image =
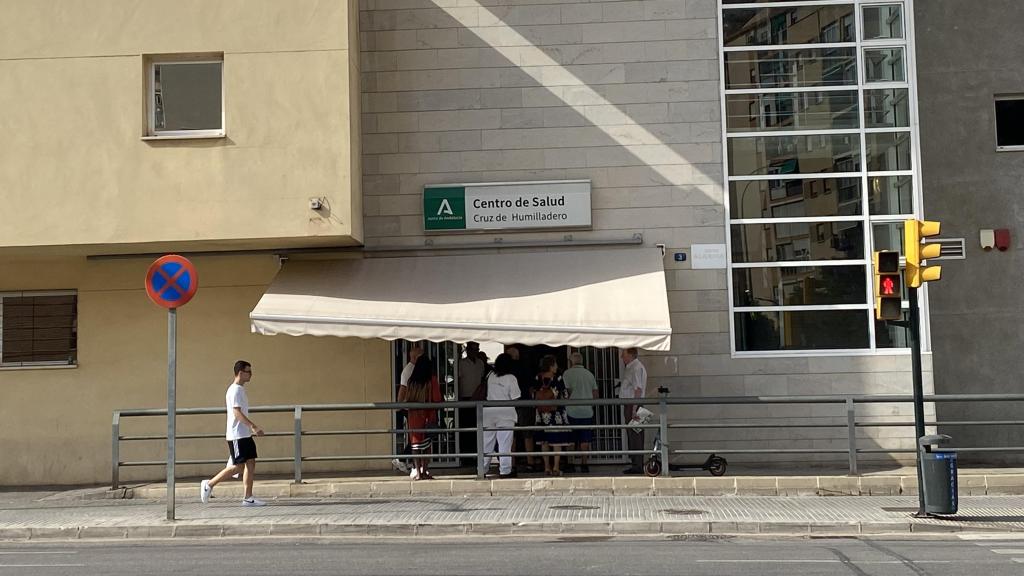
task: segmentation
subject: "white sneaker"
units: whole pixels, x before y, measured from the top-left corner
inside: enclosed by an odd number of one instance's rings
[[[200,488],[200,496],[202,504],[208,504],[209,500],[212,493],[212,489],[209,485],[209,480],[202,480]]]
[[[414,467],[415,468],[412,468],[409,474],[411,480],[419,480],[419,472],[418,468]]]
[[[261,506],[265,506],[266,504],[263,500],[255,499],[254,497],[250,497],[242,500],[242,506],[248,507]]]
[[[400,472],[404,473],[408,472],[408,468],[405,463],[400,460],[396,458],[392,460],[392,465],[394,469]]]

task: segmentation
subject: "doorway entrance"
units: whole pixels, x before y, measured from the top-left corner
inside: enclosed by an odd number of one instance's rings
[[[574,352],[580,352],[583,356],[585,366],[595,375],[600,398],[617,398],[620,367],[619,352],[618,348],[604,348],[536,345],[530,346],[517,344],[523,364],[535,372],[543,355],[551,354],[557,358],[560,371],[564,371],[568,366],[568,356]],[[440,343],[421,341],[420,345],[426,355],[433,360],[444,400],[449,401],[458,400],[458,360],[464,356],[464,344],[447,341]],[[392,346],[392,398],[397,399],[400,376],[408,358],[408,352],[416,342],[405,340],[395,340]],[[622,450],[626,443],[624,429],[601,429],[595,431],[591,449],[597,451]],[[618,425],[623,423],[621,408],[615,406],[595,406],[595,423],[599,425]],[[437,454],[456,454],[461,452],[460,434],[441,434],[435,444]],[[443,409],[440,422],[447,428],[460,428],[458,409]],[[627,461],[623,456],[606,455],[591,457],[591,463],[619,463]],[[457,458],[435,460],[434,466],[451,468],[460,466]],[[395,453],[400,453],[405,443],[405,438],[398,434],[395,439]],[[482,343],[481,348],[486,351],[501,350],[502,346]],[[488,353],[489,361],[493,362],[497,354]],[[401,421],[396,415],[395,428],[401,426]]]

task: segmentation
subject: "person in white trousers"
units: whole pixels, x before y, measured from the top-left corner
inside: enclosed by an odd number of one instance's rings
[[[517,413],[515,407],[485,407],[483,411],[484,441],[484,452],[491,451],[497,441],[498,453],[508,453],[512,451],[514,428],[517,421]],[[487,401],[503,401],[520,399],[520,389],[514,373],[515,363],[509,354],[503,353],[496,358],[494,369],[487,378]],[[499,478],[510,478],[515,477],[512,467],[512,456],[499,456]]]

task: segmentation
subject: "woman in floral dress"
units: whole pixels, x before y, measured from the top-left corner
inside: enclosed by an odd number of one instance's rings
[[[552,456],[543,456],[545,474],[551,476],[561,476],[560,463],[562,449],[572,445],[572,436],[571,431],[561,427],[568,425],[568,418],[564,406],[548,405],[537,406],[536,426],[544,426],[546,430],[535,432],[544,452],[553,452]],[[567,400],[566,389],[558,373],[557,359],[552,355],[546,355],[541,359],[540,372],[536,378],[534,400]]]

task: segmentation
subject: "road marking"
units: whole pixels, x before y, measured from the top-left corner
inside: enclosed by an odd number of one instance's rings
[[[979,541],[1002,540],[1012,541],[1017,540],[1024,540],[1024,533],[999,533],[997,534],[977,534],[957,535],[961,539],[971,541]]]
[[[992,547],[991,550],[992,551],[999,554],[1024,554],[1024,549],[1018,548],[1006,548]]]
[[[77,554],[77,551],[0,551],[0,555],[32,555],[55,554],[65,554],[70,555]]]
[[[846,564],[847,562],[836,559],[796,559],[774,560],[736,559],[698,559],[693,562],[700,563],[763,563],[786,564]],[[881,561],[851,561],[850,563],[859,565],[866,564],[891,565],[891,564],[902,565],[906,563],[898,560],[883,560]],[[954,561],[928,560],[914,561],[915,564],[949,564]]]
[[[85,568],[85,564],[0,564],[0,568]]]

